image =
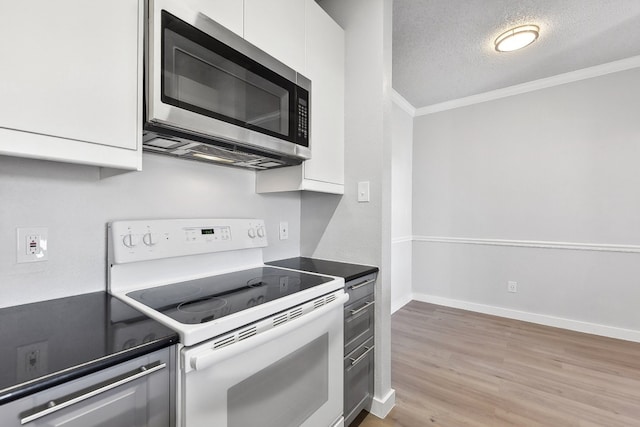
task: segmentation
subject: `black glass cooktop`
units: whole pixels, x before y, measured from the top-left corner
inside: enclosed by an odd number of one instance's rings
[[[127,296],[173,319],[186,324],[196,324],[210,321],[314,287],[333,280],[332,278],[269,267],[261,267],[247,270],[219,275],[136,291],[127,293]]]

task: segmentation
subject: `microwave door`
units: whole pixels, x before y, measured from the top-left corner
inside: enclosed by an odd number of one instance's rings
[[[298,144],[294,132],[296,124],[292,112],[296,94],[295,84],[219,41],[165,11],[158,11],[154,16],[155,22],[150,22],[151,32],[149,51],[151,65],[147,93],[147,119],[149,123],[212,138],[302,158],[311,158],[308,147]]]
[[[289,110],[289,91],[256,74],[240,65],[173,32],[165,29],[165,46],[163,72],[163,102],[204,115],[246,127],[258,127],[287,138],[289,132],[288,126]]]

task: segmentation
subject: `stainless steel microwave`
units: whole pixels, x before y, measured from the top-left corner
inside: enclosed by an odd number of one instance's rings
[[[144,150],[192,160],[197,160],[260,170],[298,164],[312,156],[309,146],[310,100],[311,81],[203,14],[189,9],[178,0],[148,0],[146,14],[145,65]]]

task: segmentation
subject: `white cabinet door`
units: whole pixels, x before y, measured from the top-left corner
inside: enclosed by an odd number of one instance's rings
[[[311,141],[312,159],[304,163],[304,174],[306,179],[344,185],[344,31],[313,0],[307,0],[306,17],[306,75],[312,82],[311,111]]]
[[[243,21],[244,17],[244,0],[182,0],[183,3],[191,9],[202,13],[242,37],[244,32],[244,25]]]
[[[305,58],[305,0],[245,0],[244,31],[244,38],[248,41],[293,69],[304,74]]]
[[[112,0],[105,2],[89,2],[85,0],[22,0],[0,2],[0,15],[4,18],[0,30],[0,77],[0,154],[6,154],[134,169],[139,168],[141,131],[139,122],[141,109],[141,42],[142,6],[135,0]]]
[[[311,159],[299,166],[282,168],[257,172],[256,189],[258,193],[304,190],[340,194],[344,192],[344,30],[312,0],[306,0],[305,27],[305,74],[311,81],[310,135]]]

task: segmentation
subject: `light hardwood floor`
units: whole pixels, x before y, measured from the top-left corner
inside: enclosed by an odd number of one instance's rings
[[[392,385],[396,391],[396,406],[384,420],[368,415],[355,421],[350,427],[488,426],[537,426],[554,427],[577,426],[640,426],[640,344],[606,338],[413,301],[392,316]]]

